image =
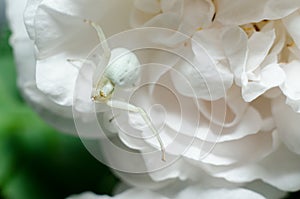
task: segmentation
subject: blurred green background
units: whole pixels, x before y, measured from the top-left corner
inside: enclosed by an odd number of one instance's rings
[[[16,83],[16,75],[12,52],[8,42],[10,32],[6,25],[0,24],[0,198],[7,199],[59,199],[67,196],[85,191],[91,191],[101,194],[111,194],[113,187],[118,181],[111,173],[108,168],[102,165],[89,154],[82,144],[79,138],[63,134],[56,131],[43,122],[31,108],[26,105],[19,93]]]

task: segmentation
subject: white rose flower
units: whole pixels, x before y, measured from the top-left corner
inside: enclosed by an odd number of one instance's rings
[[[36,54],[36,66],[20,73],[20,85],[31,102],[51,113],[45,117],[59,127],[63,124],[67,127],[73,127],[72,116],[72,106],[82,114],[83,122],[91,122],[97,114],[89,113],[95,105],[90,100],[94,69],[85,64],[67,62],[68,59],[85,59],[93,48],[99,43],[95,31],[83,21],[88,18],[101,26],[108,37],[132,27],[155,27],[168,28],[170,32],[154,32],[158,29],[138,29],[137,31],[149,30],[141,34],[137,34],[118,40],[124,46],[138,47],[138,43],[149,42],[161,50],[175,52],[170,54],[153,51],[136,53],[143,66],[137,84],[150,83],[157,86],[145,86],[138,90],[116,88],[114,97],[126,99],[130,97],[130,103],[143,108],[150,116],[154,126],[159,129],[161,139],[166,149],[166,164],[156,157],[149,158],[149,153],[161,149],[156,138],[140,139],[141,135],[150,137],[151,133],[139,115],[120,111],[115,114],[102,104],[96,106],[97,111],[102,111],[100,123],[106,133],[110,133],[112,142],[116,142],[127,150],[135,149],[141,152],[136,157],[129,153],[118,153],[108,140],[94,140],[103,148],[90,148],[92,152],[105,157],[108,164],[114,168],[120,177],[129,184],[144,188],[159,189],[174,183],[193,184],[206,183],[237,187],[259,179],[283,191],[295,191],[300,189],[300,169],[298,123],[299,115],[287,107],[282,97],[286,96],[286,103],[299,113],[299,81],[296,75],[299,71],[299,24],[298,26],[300,4],[298,0],[283,1],[267,0],[252,2],[241,0],[233,2],[225,1],[205,1],[182,0],[170,1],[143,0],[105,1],[81,0],[76,2],[68,0],[29,0],[25,14],[25,22],[30,37],[34,42]],[[217,190],[215,193],[203,191],[203,197],[216,197],[225,194],[240,196],[245,190]],[[139,191],[146,197],[156,193]],[[257,194],[249,193],[249,198],[261,198]],[[174,198],[182,198],[189,188]],[[150,172],[145,174],[131,174],[135,171]],[[53,122],[53,114],[58,122],[62,117],[61,124]],[[82,198],[99,197],[84,194]],[[23,79],[27,74],[31,74],[28,81]],[[86,125],[86,131],[93,128]],[[156,197],[168,198],[162,194]],[[75,134],[75,129],[67,129]],[[163,64],[159,68],[155,63]],[[176,53],[184,57],[178,58]]]

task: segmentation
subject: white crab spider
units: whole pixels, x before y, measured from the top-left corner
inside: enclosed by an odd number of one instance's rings
[[[98,35],[100,42],[102,42],[104,53],[103,57],[106,68],[103,75],[101,74],[97,74],[97,68],[96,69],[96,75],[94,76],[93,87],[92,91],[91,98],[94,102],[104,103],[110,107],[128,111],[132,112],[139,113],[147,125],[153,133],[159,143],[161,149],[162,155],[162,160],[165,161],[165,149],[162,141],[156,128],[155,128],[148,115],[142,108],[125,102],[112,99],[112,95],[116,86],[121,87],[125,87],[132,86],[136,82],[139,75],[139,70],[140,64],[138,59],[135,54],[124,48],[116,48],[111,51],[106,41],[106,39],[101,27],[93,22],[89,20],[84,20],[85,22],[90,24],[96,31]],[[108,65],[111,55],[119,55],[124,54],[114,62]],[[97,67],[104,67],[102,61]]]

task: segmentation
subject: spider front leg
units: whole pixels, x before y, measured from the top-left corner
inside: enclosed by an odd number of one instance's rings
[[[96,68],[96,66],[94,62],[90,60],[84,59],[67,59],[67,62],[71,63],[72,65],[78,69],[80,69],[82,66],[82,64],[87,63],[89,65],[94,66],[92,67]],[[81,64],[79,65],[75,64],[78,63],[77,62]]]
[[[109,60],[110,55],[110,51],[111,51],[109,47],[107,41],[106,43],[106,38],[104,33],[101,27],[101,26],[90,20],[84,19],[84,22],[88,24],[94,28],[97,33],[99,41],[102,43],[104,51],[104,56],[106,56]]]
[[[107,105],[113,108],[115,108],[132,112],[139,113],[142,117],[145,122],[151,130],[154,135],[158,141],[161,149],[162,155],[162,160],[165,161],[166,161],[165,156],[165,150],[164,145],[161,139],[157,130],[154,126],[151,120],[146,112],[141,108],[125,102],[114,100],[110,100],[106,102]]]

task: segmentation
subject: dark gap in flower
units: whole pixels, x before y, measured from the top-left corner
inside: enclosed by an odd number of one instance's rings
[[[216,16],[216,11],[213,16],[211,21],[213,22],[214,21]]]
[[[256,31],[260,31],[260,28],[255,24],[253,25]]]

